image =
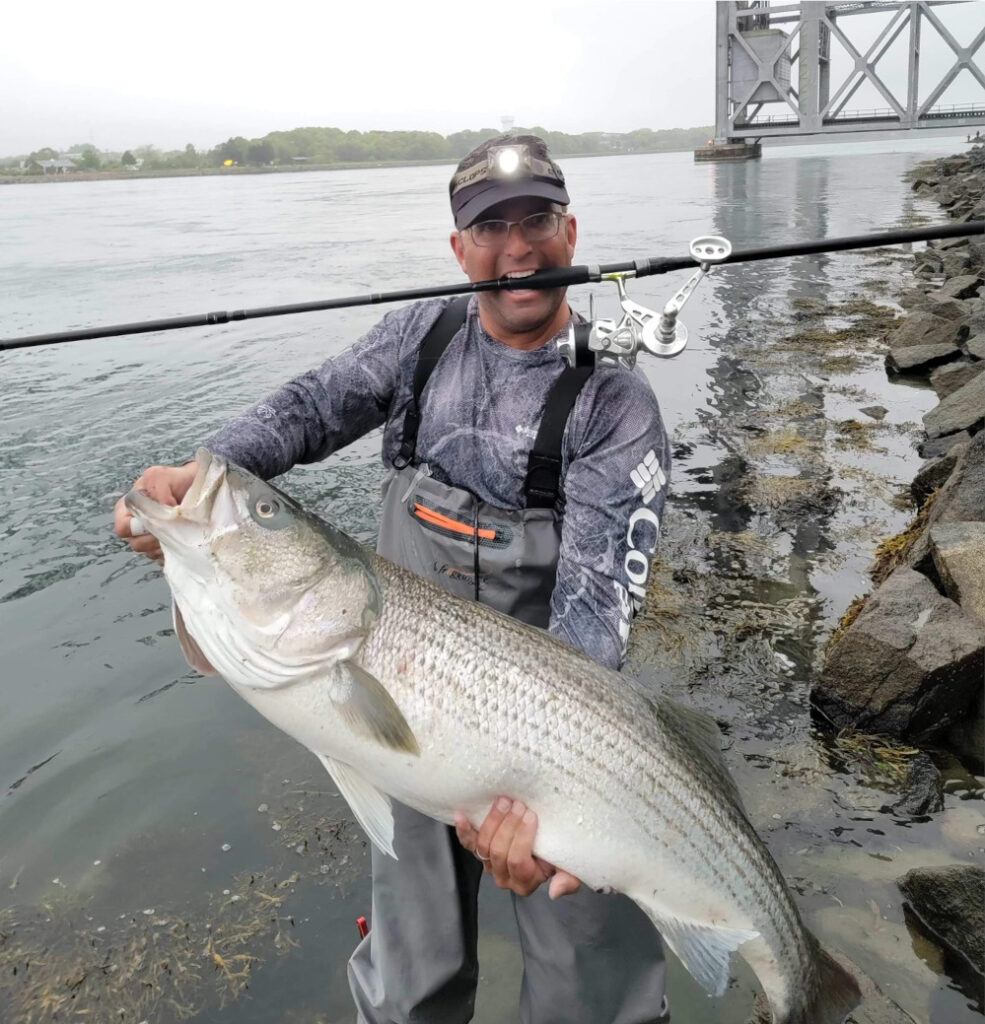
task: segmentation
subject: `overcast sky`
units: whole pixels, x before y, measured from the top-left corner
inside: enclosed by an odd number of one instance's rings
[[[511,115],[517,124],[571,132],[690,127],[714,122],[715,3],[710,0],[500,0],[492,5],[459,0],[365,0],[361,3],[170,0],[153,4],[122,0],[46,0],[42,3],[7,3],[0,26],[0,156],[18,155],[46,146],[63,149],[84,141],[111,150],[150,144],[166,149],[213,146],[233,135],[252,137],[304,125],[336,126],[345,129],[422,129],[448,133],[466,128],[499,127],[501,115]],[[985,2],[934,8],[963,46],[985,25]],[[925,28],[921,58],[924,78],[951,61],[946,46]],[[867,15],[844,20],[853,40],[872,39],[890,15]],[[981,88],[966,71],[941,102],[985,102]],[[867,87],[850,105],[852,109],[887,105]],[[899,76],[884,74],[895,89],[905,80],[905,58]],[[844,52],[835,44],[836,70]]]

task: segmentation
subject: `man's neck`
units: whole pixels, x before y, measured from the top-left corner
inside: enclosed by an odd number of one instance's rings
[[[510,348],[523,351],[532,351],[540,348],[559,334],[570,321],[572,314],[568,303],[563,303],[555,317],[547,324],[530,332],[522,333],[506,332],[496,325],[490,323],[480,303],[479,310],[479,317],[483,328],[491,337]]]

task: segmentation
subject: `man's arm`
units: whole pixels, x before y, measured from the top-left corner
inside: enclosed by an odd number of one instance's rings
[[[204,446],[268,480],[298,463],[320,460],[386,421],[399,381],[410,372],[419,342],[443,307],[443,303],[432,301],[392,311],[350,349],[319,367],[294,379],[222,427],[204,442]],[[152,466],[133,484],[164,504],[178,505],[193,481],[198,464],[191,462],[183,466]],[[130,515],[121,498],[115,507],[114,528],[117,535],[128,540],[132,549],[158,561],[163,555],[153,536],[132,536]]]
[[[607,666],[618,669],[624,660],[631,620],[642,604],[667,494],[670,469],[669,445],[656,399],[644,378],[622,370],[601,368],[591,378],[571,415],[565,445],[568,462],[563,481],[565,502],[561,549],[551,609],[550,632],[579,648]]]
[[[224,425],[204,442],[204,446],[267,480],[281,474],[298,464],[320,461],[385,422],[405,362],[413,350],[403,341],[413,331],[419,311],[412,306],[392,311],[350,348],[316,368],[296,377]]]

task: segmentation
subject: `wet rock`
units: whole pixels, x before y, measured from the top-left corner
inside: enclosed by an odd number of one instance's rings
[[[889,410],[882,406],[868,406],[859,409],[860,412],[876,420],[880,421],[884,419]]]
[[[924,464],[911,484],[911,493],[917,505],[922,505],[932,492],[938,488],[942,487],[956,466],[959,454],[964,450],[962,443],[955,443],[948,452]]]
[[[916,311],[923,311],[946,320],[963,320],[971,315],[970,303],[966,301],[947,296],[939,290],[927,293],[921,302],[914,307]]]
[[[906,317],[902,324],[887,337],[887,344],[893,352],[917,345],[943,345],[958,346],[962,329],[954,322],[925,311],[918,310]]]
[[[935,294],[943,298],[948,297],[956,299],[965,299],[977,296],[982,287],[983,282],[982,278],[976,275],[961,275],[947,280],[944,284]]]
[[[960,605],[965,612],[972,615],[985,625],[985,522],[956,522],[935,524],[929,531],[931,552],[938,574],[947,596]]]
[[[942,272],[946,278],[957,278],[972,271],[973,263],[970,251],[960,250],[962,251],[944,253],[942,257]]]
[[[898,885],[913,913],[929,934],[941,945],[960,959],[979,975],[985,976],[985,869],[971,865],[956,865],[944,867],[912,869],[898,880]]]
[[[970,243],[967,237],[960,237],[941,240],[927,244],[940,251],[965,247]]]
[[[968,271],[982,277],[985,273],[985,244],[979,243],[969,243],[969,264]]]
[[[985,521],[985,431],[981,431],[958,452],[956,465],[930,508],[926,524],[927,528],[914,545],[906,560],[911,567],[933,565],[930,551],[929,528],[938,523]],[[967,436],[951,435],[962,440],[967,440]],[[942,437],[941,442],[949,440]]]
[[[938,736],[965,714],[979,689],[985,662],[985,626],[964,613],[956,603],[940,594],[925,576],[901,565],[870,596],[858,617],[828,650],[822,671],[812,691],[812,700],[836,727],[852,726],[865,731],[922,739]]]
[[[921,752],[912,758],[903,787],[903,797],[891,809],[894,814],[903,817],[915,817],[938,813],[944,809],[944,800],[943,780],[940,772],[926,753]]]
[[[959,357],[960,349],[955,342],[942,344],[914,345],[891,350],[885,358],[886,370],[892,374],[901,374],[927,371],[931,368]]]
[[[978,774],[985,774],[985,691],[980,696],[977,706],[974,705],[968,715],[949,729],[946,737],[948,746],[960,757],[973,766]],[[979,834],[977,845],[981,846],[985,841],[985,835]]]
[[[974,433],[980,430],[985,423],[985,375],[980,374],[942,400],[938,406],[923,416],[924,429],[930,437],[947,435],[964,430]]]
[[[945,398],[979,374],[985,371],[985,366],[980,362],[961,362],[940,366],[930,374],[930,382],[939,398]]]
[[[920,443],[917,449],[920,456],[925,459],[934,459],[950,453],[958,448],[965,442],[970,440],[971,434],[967,431],[963,431],[942,437],[929,439]]]

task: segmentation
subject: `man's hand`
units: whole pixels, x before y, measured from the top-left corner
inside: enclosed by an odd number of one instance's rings
[[[549,897],[553,899],[577,891],[581,884],[578,878],[533,855],[533,848],[537,827],[537,815],[521,802],[499,796],[478,831],[474,829],[463,813],[456,813],[455,820],[456,833],[463,846],[483,862],[484,870],[492,875],[498,886],[523,896],[530,895],[544,882],[549,880]]]
[[[146,470],[134,484],[134,488],[144,491],[147,495],[162,504],[173,506],[179,505],[193,483],[198,470],[198,462],[192,461],[182,466],[153,466]],[[149,534],[133,535],[131,531],[132,517],[122,498],[117,501],[114,511],[114,532],[120,537],[126,539],[133,550],[159,562],[163,562],[163,553],[156,538]]]

